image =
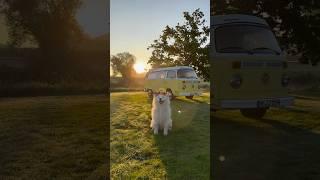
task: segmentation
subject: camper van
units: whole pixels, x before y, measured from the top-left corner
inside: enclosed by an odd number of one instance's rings
[[[170,98],[172,99],[177,96],[184,96],[189,99],[191,99],[195,96],[201,95],[200,81],[192,67],[184,66],[177,66],[175,67],[159,68],[150,70],[146,75],[145,80],[145,84],[144,91],[148,92],[149,97],[152,97],[153,93],[158,91],[161,88],[166,89],[167,92],[171,94]]]
[[[265,20],[254,16],[234,14],[235,15],[223,15],[211,16],[210,36],[211,40],[210,49],[211,77],[212,88],[211,92],[212,102],[212,106],[214,111],[222,109],[239,109],[244,116],[252,118],[262,118],[270,107],[286,107],[292,105],[294,100],[288,93],[287,88],[289,82],[289,78],[286,72],[287,64],[284,54],[280,48],[278,43],[272,31]]]

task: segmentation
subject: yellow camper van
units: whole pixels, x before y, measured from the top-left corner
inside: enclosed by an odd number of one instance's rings
[[[145,84],[144,91],[148,92],[149,97],[152,97],[153,92],[157,92],[160,88],[164,88],[168,92],[171,94],[171,99],[177,96],[184,96],[187,98],[191,99],[195,96],[201,95],[200,81],[192,67],[184,66],[178,66],[174,67],[160,68],[150,70],[146,75],[145,80]]]
[[[269,107],[286,107],[292,105],[294,98],[289,96],[286,88],[289,82],[289,78],[286,73],[287,65],[284,54],[281,50],[275,37],[266,21],[260,18],[253,16],[235,14],[233,15],[223,15],[211,16],[211,24],[210,31],[211,45],[210,54],[211,70],[212,96],[212,104],[213,110],[226,109],[240,109],[241,113],[245,116],[253,118],[260,118],[264,116]]]

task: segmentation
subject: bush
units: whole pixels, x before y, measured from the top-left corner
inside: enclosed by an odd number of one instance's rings
[[[301,72],[293,71],[291,72],[288,73],[288,74],[290,78],[289,90],[291,91],[295,91],[313,89],[319,89],[320,85],[320,73],[318,72],[311,72],[305,71]]]
[[[84,94],[107,94],[108,92],[108,88],[107,83],[98,82],[86,83],[87,84],[80,82],[68,82],[64,81],[66,82],[54,83],[37,82],[17,83],[4,83],[0,84],[0,97],[26,96],[36,96],[59,95],[63,95]]]
[[[108,80],[109,68],[107,68],[107,63],[109,60],[105,50],[99,50],[95,49],[87,50],[77,50],[64,55],[57,55],[53,57],[44,58],[37,49],[30,50],[18,49],[20,53],[19,59],[21,59],[21,64],[24,64],[23,68],[14,68],[15,61],[6,61],[10,65],[0,67],[0,96],[23,96],[46,95],[72,94],[95,93],[106,93],[108,89],[109,84]],[[9,50],[2,50],[5,51],[1,55],[5,55],[9,53]],[[10,57],[16,55],[10,52]],[[33,53],[25,53],[29,51]]]

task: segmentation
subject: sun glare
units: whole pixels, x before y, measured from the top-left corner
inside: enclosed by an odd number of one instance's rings
[[[145,68],[143,64],[137,63],[135,64],[134,65],[134,69],[137,73],[141,73],[145,72]]]

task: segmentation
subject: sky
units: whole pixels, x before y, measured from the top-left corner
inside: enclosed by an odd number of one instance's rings
[[[179,22],[183,22],[183,12],[186,11],[192,12],[198,8],[204,13],[209,25],[209,20],[210,0],[145,0],[83,0],[83,4],[76,16],[79,23],[83,28],[85,32],[94,37],[102,35],[109,32],[108,22],[110,21],[110,51],[111,55],[123,52],[129,52],[136,56],[137,62],[146,66],[146,63],[151,55],[151,51],[147,51],[147,47],[156,39],[157,39],[166,25],[174,26]],[[0,18],[0,43],[6,43],[8,35],[2,18]],[[110,10],[108,7],[109,1],[110,1]]]
[[[83,0],[83,4],[82,5],[78,11],[76,18],[83,29],[84,31],[93,37],[96,37],[105,34],[110,31],[109,30],[108,26],[109,18],[109,9],[107,5],[109,4],[109,0]],[[3,17],[0,17],[0,44],[6,44],[7,40],[8,40],[7,28],[5,25]]]
[[[183,12],[185,11],[192,12],[198,8],[204,13],[208,24],[209,26],[210,8],[210,0],[131,0],[110,0],[110,54],[115,55],[122,52],[128,52],[134,55],[137,59],[137,63],[143,64],[149,68],[146,63],[151,55],[151,51],[146,49],[153,41],[158,38],[166,25],[174,26],[179,22],[183,22]]]
[[[83,0],[83,4],[81,8],[80,8],[76,17],[79,23],[83,28],[86,32],[93,36],[99,36],[105,34],[110,31],[109,30],[108,26],[109,20],[109,10],[108,5],[110,0]]]

